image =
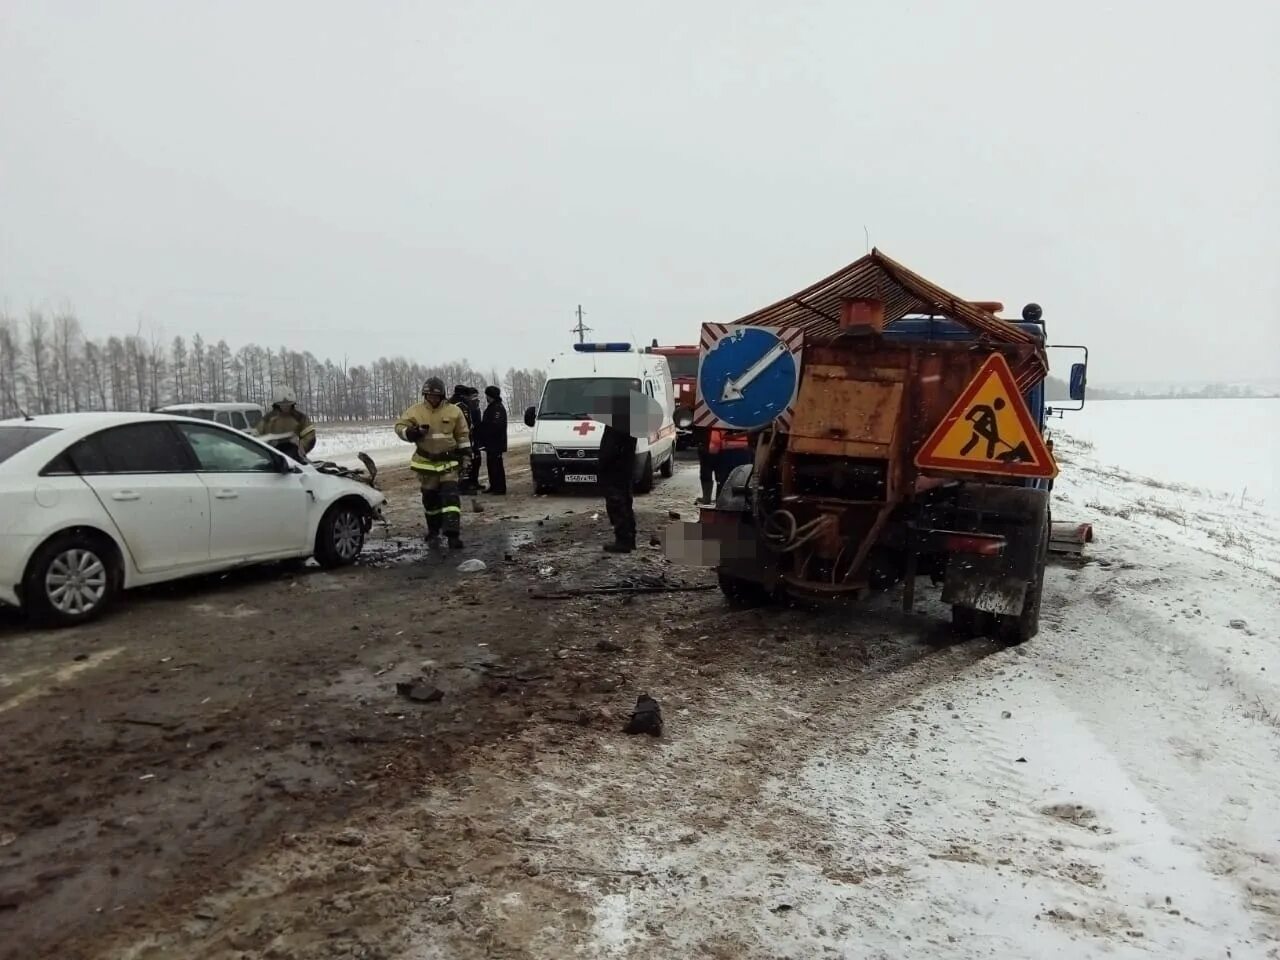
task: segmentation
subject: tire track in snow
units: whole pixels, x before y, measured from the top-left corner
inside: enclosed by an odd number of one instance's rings
[[[1109,589],[1084,601],[1092,610],[1077,610],[1072,631],[1036,653],[1043,664],[1061,663],[1065,702],[1075,702],[1078,715],[1103,748],[1118,759],[1141,791],[1180,834],[1181,841],[1196,851],[1206,870],[1229,880],[1252,915],[1255,934],[1269,942],[1280,942],[1280,859],[1265,851],[1280,850],[1280,776],[1275,771],[1280,748],[1275,729],[1248,717],[1244,710],[1251,692],[1218,655],[1175,623],[1164,622],[1136,602],[1132,593],[1109,572],[1085,569],[1077,582]]]

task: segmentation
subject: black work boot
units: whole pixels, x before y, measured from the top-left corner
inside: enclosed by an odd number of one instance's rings
[[[449,548],[455,550],[462,549],[464,545],[461,539],[460,534],[456,533],[448,533],[447,537]]]
[[[602,547],[604,552],[616,554],[629,553],[635,550],[635,541],[614,540],[616,541],[606,544]]]
[[[425,540],[428,547],[433,547],[438,545],[441,533],[440,529],[428,527],[425,537]]]
[[[708,481],[701,484],[702,495],[698,501],[699,503],[708,505],[713,503],[712,490],[712,483]]]

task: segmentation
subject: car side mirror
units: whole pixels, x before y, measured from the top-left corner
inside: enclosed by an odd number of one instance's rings
[[[692,409],[686,406],[681,406],[674,411],[673,418],[673,424],[680,430],[688,430],[693,426],[694,418],[694,414]]]
[[[1081,401],[1085,399],[1087,375],[1087,367],[1085,363],[1075,363],[1070,367],[1069,398],[1074,401]]]
[[[525,425],[531,428],[535,425],[536,417],[536,407],[531,405],[526,408],[524,412],[524,421]]]

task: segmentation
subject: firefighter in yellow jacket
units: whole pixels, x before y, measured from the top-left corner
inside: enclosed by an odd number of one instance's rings
[[[293,389],[287,386],[276,387],[273,396],[273,405],[260,422],[257,428],[257,433],[262,436],[288,434],[292,434],[300,457],[304,459],[316,445],[316,429],[310,417],[296,406],[296,395]]]
[[[443,530],[451,548],[457,549],[463,546],[460,536],[461,509],[459,479],[465,472],[470,456],[470,439],[466,416],[458,407],[445,401],[445,389],[442,379],[431,377],[423,384],[423,402],[415,404],[405,411],[394,427],[401,440],[417,444],[409,466],[419,474],[428,531],[428,544],[434,544]]]

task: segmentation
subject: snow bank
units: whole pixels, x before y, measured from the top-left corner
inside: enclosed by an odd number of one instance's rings
[[[1164,484],[1184,484],[1241,497],[1280,513],[1280,399],[1092,401],[1080,412],[1070,412],[1052,424],[1057,430],[1092,445],[1092,452],[1104,463],[1121,464],[1131,472],[1159,478]]]
[[[313,459],[343,459],[353,457],[358,451],[373,454],[402,450],[405,446],[396,435],[391,422],[366,424],[320,424],[317,429],[317,444],[313,455]],[[509,445],[516,446],[527,444],[532,431],[522,423],[513,423],[509,425],[508,436]]]

